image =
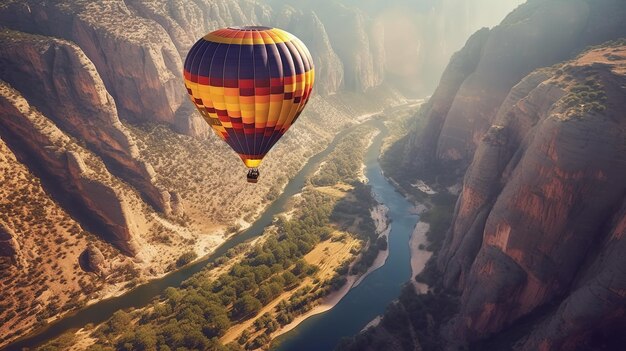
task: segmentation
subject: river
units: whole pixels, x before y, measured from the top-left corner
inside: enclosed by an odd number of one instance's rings
[[[366,174],[378,199],[389,207],[389,215],[392,220],[392,228],[389,241],[390,254],[386,264],[369,275],[358,287],[353,289],[330,311],[310,318],[293,330],[280,338],[284,343],[280,350],[330,350],[341,337],[355,334],[372,319],[383,312],[388,303],[398,296],[401,285],[409,280],[410,272],[408,239],[418,217],[409,214],[410,205],[384,178],[377,160],[382,142],[387,133],[384,125],[376,116],[365,123],[379,128],[382,132],[376,136],[366,155]],[[271,224],[275,215],[284,211],[287,201],[294,195],[300,192],[306,180],[310,175],[351,129],[351,127],[340,132],[324,151],[312,157],[303,168],[288,184],[282,193],[248,229],[226,241],[208,256],[181,269],[137,287],[120,296],[100,301],[68,315],[40,330],[7,346],[1,350],[19,350],[40,345],[70,330],[77,330],[90,323],[99,324],[110,318],[114,312],[121,309],[140,308],[148,304],[168,287],[176,287],[229,250],[237,245],[262,234],[265,227]],[[407,105],[385,110],[386,115],[411,107]]]
[[[374,318],[384,313],[386,306],[399,296],[401,288],[410,278],[411,272],[410,261],[409,238],[419,217],[410,213],[412,205],[383,177],[378,159],[383,139],[388,134],[383,122],[377,121],[372,124],[382,131],[375,138],[366,155],[366,175],[378,201],[389,207],[388,215],[391,220],[391,230],[389,236],[389,256],[384,266],[368,275],[358,286],[354,288],[335,306],[327,312],[310,317],[295,328],[277,339],[280,344],[276,350],[283,351],[331,351],[342,337],[355,335]]]

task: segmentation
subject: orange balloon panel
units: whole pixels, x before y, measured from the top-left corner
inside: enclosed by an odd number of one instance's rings
[[[184,68],[185,85],[191,99],[212,129],[238,153],[248,168],[253,168],[258,166],[265,155],[297,119],[308,101],[311,93],[314,81],[314,71],[312,58],[307,48],[298,38],[280,29],[265,27],[230,27],[212,32],[197,41],[187,55]]]

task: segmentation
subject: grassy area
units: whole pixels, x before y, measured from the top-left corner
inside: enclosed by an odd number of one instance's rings
[[[606,109],[605,102],[607,98],[603,87],[599,82],[596,75],[591,72],[587,72],[585,80],[568,76],[565,70],[563,79],[571,80],[568,88],[567,86],[568,93],[560,100],[558,104],[565,112],[564,119],[581,118],[590,113],[603,113]]]
[[[285,310],[288,302],[298,299],[302,302],[302,297],[309,295],[309,298],[319,296],[327,291],[324,287],[324,282],[329,282],[337,278],[337,269],[343,265],[352,261],[354,256],[353,252],[360,249],[361,243],[355,238],[343,232],[334,231],[327,240],[321,242],[298,262],[294,268],[299,272],[305,270],[309,270],[313,273],[300,280],[297,286],[290,290],[284,292],[263,306],[256,317],[235,325],[227,331],[221,339],[222,343],[227,344],[236,340],[245,340],[244,344],[254,340],[258,343],[282,325],[278,322],[272,324],[268,321],[278,321],[278,314],[282,312],[281,320],[286,320],[291,317],[287,315],[293,311],[281,312],[281,308]],[[307,305],[302,310],[309,309],[314,304]]]

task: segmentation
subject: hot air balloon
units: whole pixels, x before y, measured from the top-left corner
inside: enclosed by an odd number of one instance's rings
[[[208,34],[196,42],[187,55],[184,67],[184,79],[188,94],[202,116],[218,136],[222,139],[238,154],[249,169],[247,179],[256,184],[259,174],[258,168],[263,158],[297,119],[308,102],[314,81],[314,71],[312,58],[306,46],[292,34],[276,28],[255,26],[221,28]]]

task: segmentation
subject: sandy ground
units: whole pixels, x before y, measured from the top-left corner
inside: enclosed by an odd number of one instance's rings
[[[196,242],[193,248],[199,259],[208,254],[214,251],[216,247],[220,245],[226,241],[222,230],[216,230],[211,233],[197,233],[187,228],[171,222],[153,213],[153,218],[166,228],[176,233],[182,237],[188,239],[196,239]],[[241,222],[242,228],[251,225],[244,221],[242,224]]]
[[[426,247],[427,241],[426,234],[429,229],[429,224],[421,221],[419,221],[416,225],[410,239],[409,244],[411,252],[411,282],[418,293],[426,293],[428,289],[428,285],[415,281],[414,277],[421,272],[432,255],[432,252],[422,250],[418,247],[422,244]]]
[[[376,116],[381,114],[385,111],[382,110],[380,110],[378,111],[361,115],[354,119],[354,120],[356,124],[360,124],[370,119],[374,116]]]

